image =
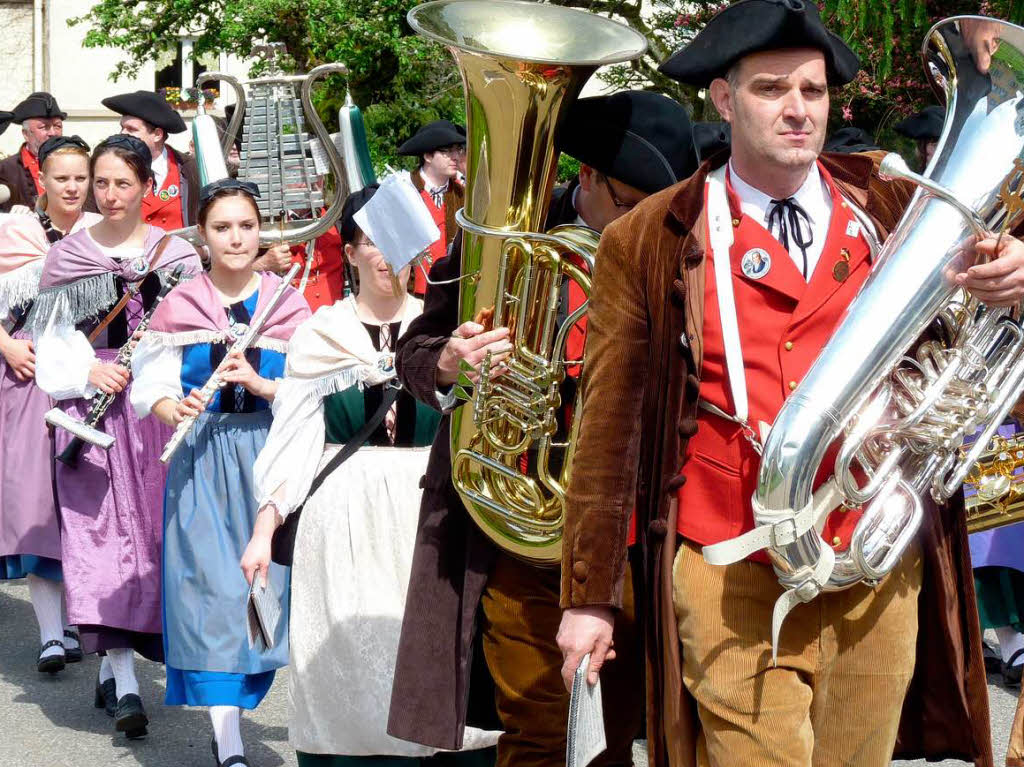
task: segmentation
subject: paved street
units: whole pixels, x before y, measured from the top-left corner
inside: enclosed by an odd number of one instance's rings
[[[142,660],[137,667],[141,691],[150,719],[150,737],[130,743],[113,731],[112,721],[92,705],[98,661],[91,657],[54,677],[39,675],[34,669],[39,640],[25,581],[0,582],[0,734],[0,765],[15,767],[72,767],[116,765],[120,767],[209,767],[214,764],[210,751],[210,726],[205,710],[161,706],[165,678],[162,667]],[[271,693],[258,710],[243,719],[243,735],[253,767],[294,767],[296,760],[287,743],[286,708],[286,671],[279,673]],[[993,713],[996,762],[1001,765],[1016,700],[1016,695],[992,683],[989,690]],[[647,766],[639,743],[636,751],[638,767]],[[900,762],[893,765],[921,765],[925,762]],[[953,761],[941,765],[963,765]]]

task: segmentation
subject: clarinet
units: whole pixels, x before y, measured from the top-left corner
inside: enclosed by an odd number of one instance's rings
[[[303,264],[295,263],[291,268],[261,312],[254,317],[246,330],[232,345],[225,357],[225,362],[234,351],[243,353],[253,344],[272,312],[280,302],[285,292]],[[166,444],[159,460],[165,464],[169,462],[195,424],[198,416],[186,416],[178,424],[173,435]],[[216,393],[223,385],[220,376],[220,369],[226,363],[222,362],[207,381],[198,394],[204,408],[209,405]]]
[[[179,265],[163,282],[151,308],[143,317],[127,341],[119,350],[113,364],[124,366],[130,370],[130,365],[137,344],[134,339],[135,334],[145,332],[149,325],[155,310],[166,296],[184,277],[184,265]],[[84,424],[92,429],[97,429],[102,419],[117,395],[100,392],[94,400]],[[79,436],[74,436],[63,451],[55,459],[72,468],[77,466],[79,457],[86,441]],[[141,289],[141,280],[137,286]]]

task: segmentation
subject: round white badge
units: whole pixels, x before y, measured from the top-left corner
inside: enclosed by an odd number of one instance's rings
[[[149,269],[149,261],[144,257],[140,256],[132,260],[131,265],[132,268],[137,274],[142,275],[147,273]]]
[[[759,248],[754,248],[745,253],[741,262],[741,270],[746,277],[753,279],[759,279],[768,273],[771,266],[771,258],[766,250]]]
[[[172,184],[166,190],[169,198],[177,197],[179,194],[179,186]]]
[[[230,331],[232,335],[236,338],[240,338],[245,335],[248,330],[248,325],[245,323],[237,322],[230,325]]]

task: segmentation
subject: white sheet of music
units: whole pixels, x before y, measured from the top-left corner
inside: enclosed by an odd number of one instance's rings
[[[589,652],[582,660],[576,672],[571,693],[567,736],[567,767],[586,767],[596,757],[606,749],[606,740],[603,717],[603,710],[600,680],[593,687],[587,683],[587,671],[589,667],[590,657]]]

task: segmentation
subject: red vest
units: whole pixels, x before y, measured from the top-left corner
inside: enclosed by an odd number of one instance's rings
[[[445,218],[445,206],[436,207],[429,192],[424,189],[419,192],[433,220],[440,232],[440,238],[429,247],[427,257],[422,265],[415,265],[414,270],[414,295],[421,297],[425,294],[427,287],[424,269],[429,270],[432,264],[446,255],[447,251],[447,242]]]
[[[150,191],[145,196],[142,203],[142,214],[144,222],[167,231],[184,228],[184,218],[180,171],[174,153],[168,150],[168,172],[163,184],[155,195]]]
[[[304,294],[312,312],[323,306],[329,306],[342,298],[345,285],[343,245],[341,237],[336,228],[332,226],[327,232],[319,237],[315,242],[313,258]],[[305,244],[298,244],[291,248],[294,263],[305,265],[306,253]],[[300,285],[303,272],[299,271],[299,276],[292,282],[296,290]]]
[[[36,189],[37,195],[42,195],[44,191],[43,186],[39,178],[40,169],[37,156],[32,154],[28,149],[26,145],[23,145],[20,150],[20,155],[23,166],[28,170],[34,183]]]
[[[734,228],[734,243],[730,254],[737,315],[749,402],[749,421],[756,431],[759,420],[771,424],[785,400],[814,362],[870,271],[870,253],[856,217],[844,201],[827,172],[819,164],[819,171],[832,193],[832,217],[824,248],[809,282],[805,280],[785,249],[760,223],[744,215],[730,183],[726,185]],[[703,546],[738,536],[754,527],[751,499],[756,489],[759,458],[736,424],[702,410],[698,410],[699,429],[688,443],[685,484],[679,489],[678,533]],[[705,314],[703,330],[703,364],[700,397],[730,413],[736,412],[729,389],[711,246],[706,253]],[[840,509],[830,514],[822,536],[838,550],[847,548],[860,512]],[[743,274],[742,257],[755,248],[763,249],[770,257],[770,268],[757,279]],[[832,475],[837,445],[829,450],[816,478],[816,486]],[[767,556],[761,551],[751,559],[767,562]]]

